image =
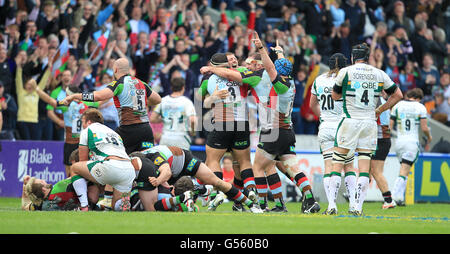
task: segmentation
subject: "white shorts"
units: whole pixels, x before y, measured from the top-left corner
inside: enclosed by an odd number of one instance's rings
[[[417,159],[419,152],[419,145],[418,141],[412,140],[402,140],[396,139],[395,143],[394,150],[400,163],[404,160],[414,163]]]
[[[342,148],[351,149],[355,149],[376,150],[377,142],[377,124],[375,120],[357,119],[347,118],[343,118],[340,123],[338,127],[336,135],[335,146]]]
[[[318,141],[320,146],[321,152],[323,152],[333,148],[334,147],[336,131],[339,124],[339,121],[331,121],[325,122],[327,121],[320,123],[318,134]]]
[[[190,138],[186,135],[162,134],[159,144],[162,145],[171,146],[175,146],[181,148],[181,149],[190,150],[190,147],[191,143]]]
[[[87,165],[91,175],[93,176],[96,181],[102,185],[111,185],[115,189],[120,192],[130,192],[132,188],[133,181],[136,177],[135,170],[130,160],[106,160],[104,161],[96,161],[88,162]]]

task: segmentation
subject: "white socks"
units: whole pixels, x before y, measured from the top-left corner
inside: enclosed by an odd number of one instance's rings
[[[80,202],[81,207],[85,207],[88,206],[87,186],[87,183],[85,179],[84,178],[80,178],[72,182],[72,184],[74,188]]]
[[[360,174],[357,181],[356,189],[355,202],[355,206],[354,208],[358,211],[362,211],[362,207],[367,193],[367,191],[369,184],[369,174],[367,173],[360,173]]]
[[[396,180],[395,181],[393,191],[392,193],[394,200],[399,200],[403,201],[405,192],[406,191],[407,177],[402,176],[398,176]]]

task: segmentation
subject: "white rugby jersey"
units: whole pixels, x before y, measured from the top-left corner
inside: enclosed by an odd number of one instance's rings
[[[391,119],[395,120],[397,124],[397,140],[409,140],[419,142],[419,135],[420,119],[427,119],[427,111],[424,105],[416,101],[412,101],[402,100],[396,104],[393,108],[391,112]]]
[[[334,101],[331,96],[333,88],[335,82],[336,74],[331,74],[331,77],[328,73],[324,73],[316,78],[311,89],[311,94],[316,95],[319,103],[320,113],[321,111],[320,117],[320,121],[340,121],[342,117],[343,105],[343,100],[341,99]]]
[[[384,138],[390,138],[389,120],[390,118],[390,110],[388,109],[380,114],[379,118],[377,119],[378,129],[378,134],[377,134],[379,139]],[[386,101],[383,97],[380,97],[380,102],[378,106],[383,104],[387,102]]]
[[[163,124],[163,135],[187,135],[190,127],[190,123],[189,118],[196,115],[195,107],[192,101],[188,98],[184,96],[174,97],[168,95],[163,97],[160,104],[155,107],[155,112],[162,116]]]
[[[394,88],[395,84],[385,72],[370,65],[363,63],[357,63],[355,64],[344,68],[340,70],[336,78],[336,85],[342,87],[343,109],[343,116],[348,118],[376,120],[375,113],[376,106],[379,100],[381,90],[388,90]]]
[[[122,139],[116,132],[104,125],[99,123],[93,123],[86,128],[81,131],[79,145],[88,147],[90,151],[90,159],[95,161],[102,160],[109,156],[117,156],[123,158],[129,158],[124,147]]]

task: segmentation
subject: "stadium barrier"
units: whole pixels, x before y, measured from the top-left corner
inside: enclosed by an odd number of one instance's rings
[[[53,185],[66,177],[63,162],[63,151],[64,143],[60,141],[12,141],[0,140],[0,197],[20,197],[22,193],[23,176],[28,175],[42,179]],[[438,154],[422,153],[419,157],[408,181],[414,180],[410,186],[415,186],[409,192],[415,202],[439,202],[450,203],[450,170],[449,166],[450,154]],[[321,202],[325,202],[322,183],[322,177],[324,170],[322,156],[319,152],[296,150],[299,159],[298,164],[308,177],[315,191]],[[394,154],[390,153],[385,163],[384,174],[391,189],[398,174],[400,167],[398,160]],[[298,191],[284,174],[280,173],[283,184],[284,193],[289,200],[298,201]],[[367,195],[366,201],[382,201],[382,195],[372,179]],[[191,151],[199,158],[204,160],[205,146],[191,146]],[[255,149],[252,149],[251,156],[253,162]],[[355,168],[357,165],[357,160],[355,160]]]

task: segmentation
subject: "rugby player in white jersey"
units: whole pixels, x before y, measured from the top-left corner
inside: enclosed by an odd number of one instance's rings
[[[363,205],[369,184],[369,175],[371,155],[376,148],[377,142],[377,126],[376,119],[383,112],[395,105],[398,101],[402,99],[402,94],[400,90],[384,71],[378,69],[368,64],[370,49],[365,43],[353,46],[351,54],[353,64],[340,70],[336,78],[336,83],[333,88],[332,99],[335,100],[343,99],[343,115],[342,119],[339,123],[335,138],[335,149],[333,155],[333,172],[340,173],[343,169],[347,155],[350,150],[355,149],[358,154],[358,162],[359,176],[357,181],[355,205],[349,212],[357,216],[362,216]],[[382,89],[390,96],[387,102],[376,108]],[[335,185],[334,181],[338,180],[332,178],[329,185]]]
[[[344,55],[340,53],[336,53],[331,56],[329,62],[329,71],[317,77],[314,82],[311,91],[310,107],[316,115],[320,117],[320,124],[318,134],[318,140],[320,145],[320,149],[323,156],[325,169],[323,181],[325,192],[329,203],[327,210],[322,214],[333,215],[337,214],[337,210],[336,201],[341,182],[341,172],[332,172],[332,160],[336,130],[342,117],[342,111],[343,103],[342,99],[334,101],[331,96],[336,76],[339,70],[347,66],[347,60]],[[356,182],[356,174],[353,165],[354,152],[350,151],[346,158],[344,167],[345,175],[344,181],[349,195],[350,207],[354,206],[354,202]],[[331,187],[329,183],[331,178],[336,178]]]
[[[75,174],[79,175],[85,179],[98,184],[103,185],[110,184],[113,188],[112,206],[113,210],[119,210],[128,211],[130,207],[130,193],[135,175],[135,168],[131,160],[127,154],[121,137],[114,131],[102,124],[103,118],[100,112],[96,109],[90,108],[83,113],[81,118],[83,129],[80,134],[79,153],[79,162],[72,164],[71,169]]]
[[[427,111],[424,105],[420,103],[423,97],[423,91],[419,88],[414,88],[406,93],[406,99],[395,105],[391,111],[391,117],[390,124],[391,130],[396,123],[397,137],[395,142],[394,149],[401,164],[399,175],[394,184],[393,193],[393,198],[398,205],[404,205],[404,195],[405,193],[407,180],[411,167],[417,159],[420,150],[419,135],[419,130],[423,131],[427,138],[427,142],[430,143],[432,139],[431,132],[428,126],[427,119]]]
[[[150,118],[150,123],[158,123],[163,122],[163,126],[162,135],[159,144],[161,145],[176,146],[186,150],[190,150],[191,140],[190,136],[194,136],[195,124],[197,120],[196,113],[193,102],[190,99],[183,95],[185,88],[185,78],[177,77],[171,80],[172,93],[162,98],[161,103],[156,106]]]

